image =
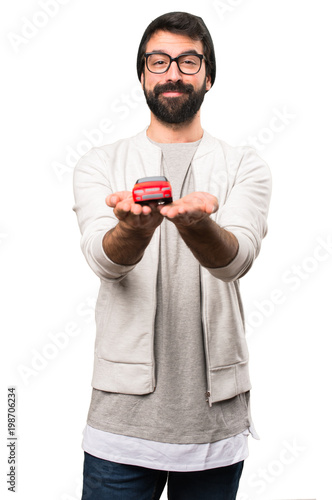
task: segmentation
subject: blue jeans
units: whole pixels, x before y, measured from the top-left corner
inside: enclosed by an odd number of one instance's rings
[[[170,472],[157,470],[136,466],[120,464],[98,458],[85,453],[84,466],[83,491],[82,500],[159,500],[167,481],[168,487],[168,500],[235,500],[243,467],[243,461],[230,466],[195,472]]]

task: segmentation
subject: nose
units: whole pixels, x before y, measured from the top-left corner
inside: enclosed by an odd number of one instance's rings
[[[176,61],[172,61],[170,66],[166,74],[167,80],[177,80],[182,79],[182,73],[180,72],[177,64]]]

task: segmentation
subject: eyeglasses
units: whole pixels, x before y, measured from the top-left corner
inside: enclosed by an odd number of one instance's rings
[[[200,54],[182,54],[175,58],[173,58],[169,55],[165,53],[159,52],[144,53],[146,60],[147,69],[152,73],[159,74],[166,73],[170,67],[172,62],[175,61],[177,64],[178,68],[181,73],[189,75],[193,75],[199,72],[201,68],[204,56]]]

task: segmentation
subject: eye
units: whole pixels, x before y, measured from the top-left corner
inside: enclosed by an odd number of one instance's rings
[[[197,56],[193,55],[185,55],[179,59],[179,65],[180,63],[181,67],[188,68],[194,68],[199,66],[200,64],[200,60]]]
[[[165,56],[158,54],[153,55],[155,54],[149,56],[149,61],[148,61],[151,66],[163,66],[168,64],[169,63],[169,59]]]

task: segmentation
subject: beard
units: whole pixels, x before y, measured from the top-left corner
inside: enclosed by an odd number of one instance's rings
[[[204,83],[201,88],[195,91],[193,85],[189,84],[185,84],[181,81],[176,82],[169,82],[165,84],[157,84],[152,91],[146,91],[145,84],[144,81],[143,89],[147,104],[151,111],[160,122],[171,124],[181,124],[191,122],[203,103],[206,91],[206,84]],[[183,95],[176,97],[165,97],[160,94],[167,91],[178,92],[183,92]]]

